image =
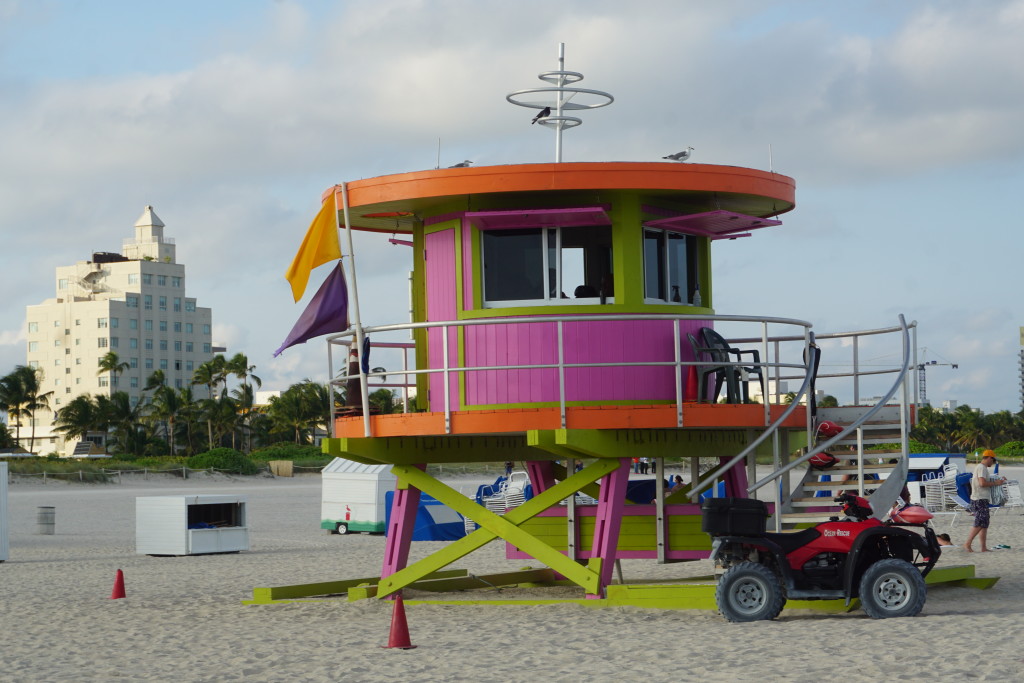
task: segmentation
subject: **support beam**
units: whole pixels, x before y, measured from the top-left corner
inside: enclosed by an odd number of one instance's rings
[[[623,510],[630,468],[630,458],[620,458],[618,468],[604,477],[600,488],[592,547],[593,551],[589,566],[600,574],[600,584],[602,591],[593,597],[604,597],[603,588],[610,584],[615,563]]]
[[[396,466],[393,471],[403,480],[479,524],[480,528],[463,538],[382,580],[378,589],[378,598],[389,595],[500,537],[536,558],[590,593],[599,591],[599,576],[593,571],[578,564],[518,527],[526,520],[555,505],[587,484],[591,483],[613,471],[618,465],[618,461],[597,461],[502,516],[498,516],[465,496],[414,467]]]
[[[400,479],[397,481],[387,533],[381,577],[387,577],[406,567],[420,499],[420,491]],[[425,471],[425,464],[413,466],[420,471]]]

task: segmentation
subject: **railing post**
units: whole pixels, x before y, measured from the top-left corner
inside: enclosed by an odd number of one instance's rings
[[[444,411],[445,433],[450,435],[451,431],[451,414],[449,382],[448,331],[448,325],[442,326],[442,353],[443,371]]]
[[[683,425],[683,408],[682,410],[683,396],[682,369],[681,362],[681,339],[680,320],[676,319],[673,326],[674,338],[675,382],[677,422],[677,427],[681,428]]]
[[[560,425],[562,429],[566,429],[566,408],[565,385],[564,348],[563,321],[559,320],[556,324],[557,334],[558,381],[559,383],[559,399]]]
[[[760,368],[760,377],[764,378],[767,364],[769,359],[768,352],[768,325],[767,321],[762,321],[762,351],[761,355],[762,361]],[[771,423],[770,403],[767,382],[764,382],[762,388],[762,400],[764,407],[764,424],[767,428]]]
[[[853,347],[852,351],[853,357],[853,376],[854,380],[853,393],[853,399],[854,405],[860,405],[860,383],[859,360],[859,335],[853,335]]]

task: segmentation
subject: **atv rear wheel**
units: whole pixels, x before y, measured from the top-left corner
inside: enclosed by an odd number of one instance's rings
[[[781,611],[786,601],[786,594],[779,577],[766,566],[751,562],[741,562],[729,568],[719,580],[715,593],[717,606],[724,617],[731,622],[744,622],[775,619]]]
[[[864,611],[872,618],[904,617],[916,616],[922,609],[926,599],[927,591],[925,581],[919,570],[904,560],[892,558],[878,561],[869,567],[860,580],[859,595]]]

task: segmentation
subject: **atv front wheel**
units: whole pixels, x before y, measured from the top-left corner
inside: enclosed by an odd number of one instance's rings
[[[786,594],[778,576],[766,566],[751,562],[741,562],[729,568],[722,576],[716,588],[716,601],[720,612],[729,622],[744,622],[775,619],[781,611],[786,601]]]
[[[925,581],[919,570],[904,560],[891,558],[878,561],[867,569],[861,579],[859,589],[859,595],[864,611],[872,618],[906,617],[915,616],[921,611],[926,600],[927,591]]]

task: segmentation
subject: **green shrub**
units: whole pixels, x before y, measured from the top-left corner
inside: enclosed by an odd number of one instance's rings
[[[237,474],[255,474],[259,471],[257,465],[241,452],[230,448],[217,448],[188,458],[185,465],[191,469],[215,469]]]
[[[319,447],[310,445],[300,445],[288,442],[279,442],[263,448],[253,451],[251,455],[252,459],[258,461],[285,460],[300,461],[314,459],[319,460],[325,457]]]
[[[1012,441],[1002,445],[997,448],[993,449],[998,456],[1004,456],[1019,457],[1024,456],[1024,441]]]

